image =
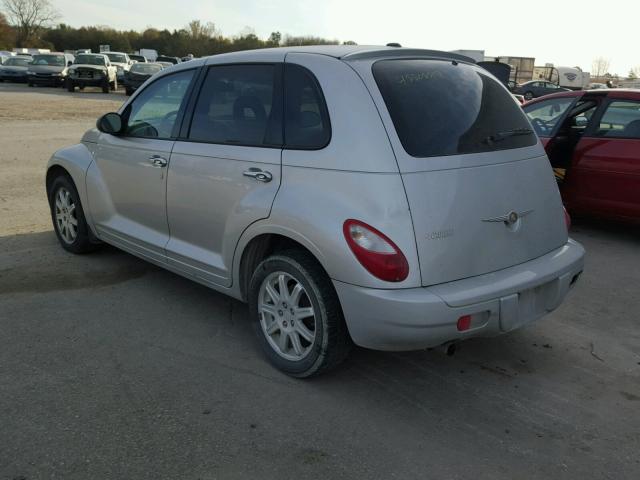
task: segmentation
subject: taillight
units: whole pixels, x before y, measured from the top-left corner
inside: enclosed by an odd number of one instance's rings
[[[566,226],[568,231],[570,230],[571,226],[571,218],[568,212],[564,206],[563,205],[564,217]]]
[[[373,275],[382,280],[392,282],[399,282],[405,280],[409,273],[409,266],[405,257],[398,247],[386,236],[371,226],[357,220],[349,219],[344,222],[343,229],[344,236],[350,248],[363,267]]]

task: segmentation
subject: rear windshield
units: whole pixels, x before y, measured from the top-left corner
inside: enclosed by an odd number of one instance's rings
[[[373,74],[394,124],[395,129],[406,152],[415,157],[427,157],[484,152],[525,147],[535,145],[537,139],[524,113],[509,92],[486,72],[476,66],[450,61],[418,59],[380,60],[373,65]]]
[[[131,72],[136,73],[144,74],[148,74],[152,75],[162,70],[163,66],[158,64],[142,63],[136,63],[131,68]]]

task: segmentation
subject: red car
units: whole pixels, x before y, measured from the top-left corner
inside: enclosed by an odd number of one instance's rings
[[[524,104],[523,108],[542,142],[560,183],[561,193],[567,209],[571,212],[625,220],[640,221],[640,90],[607,89],[600,90],[563,92],[539,98]]]

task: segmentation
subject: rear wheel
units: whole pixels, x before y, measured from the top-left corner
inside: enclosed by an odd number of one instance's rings
[[[526,92],[525,92],[524,96],[525,100],[529,101],[529,100],[533,99],[533,93],[530,91]]]
[[[101,86],[102,88],[102,92],[105,93],[109,93],[110,91],[110,85],[107,79],[105,79],[102,84]]]
[[[66,250],[76,254],[85,253],[94,250],[96,246],[91,240],[90,231],[86,221],[77,190],[71,179],[67,175],[61,174],[53,180],[49,188],[48,192],[51,214],[55,232],[62,247]]]
[[[75,87],[73,81],[69,79],[67,81],[67,89],[69,92],[73,92],[75,91]]]
[[[290,250],[272,256],[260,263],[254,272],[249,287],[250,312],[259,341],[270,362],[276,367],[289,375],[302,378],[317,375],[335,367],[347,357],[351,347],[351,342],[336,293],[327,275],[312,256],[302,251]]]

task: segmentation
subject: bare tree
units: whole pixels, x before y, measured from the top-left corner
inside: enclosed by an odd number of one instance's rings
[[[611,63],[610,59],[603,57],[597,57],[592,64],[592,71],[591,73],[594,78],[600,79],[605,76],[608,72],[610,67],[610,63]]]
[[[4,8],[10,23],[16,28],[16,43],[18,47],[22,47],[27,42],[36,38],[41,29],[45,26],[50,24],[59,18],[59,13],[52,5],[49,0],[3,0]]]
[[[203,23],[199,20],[193,20],[187,25],[186,29],[190,35],[194,39],[200,39],[211,38],[217,35],[217,30],[214,23],[212,22]]]
[[[12,30],[4,14],[0,12],[0,50],[8,49],[12,48],[14,43],[14,35]]]

